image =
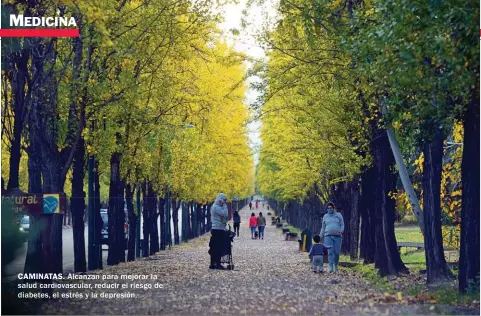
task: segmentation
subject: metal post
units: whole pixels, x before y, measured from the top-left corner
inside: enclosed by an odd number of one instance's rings
[[[140,233],[141,227],[140,223],[141,207],[141,197],[140,186],[138,186],[137,189],[137,206],[136,225],[136,257],[140,257],[140,244],[141,246],[140,239]]]

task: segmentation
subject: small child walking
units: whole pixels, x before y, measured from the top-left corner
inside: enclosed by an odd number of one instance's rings
[[[324,249],[328,249],[332,247],[333,246],[328,246],[321,243],[320,244],[321,239],[319,235],[314,235],[313,239],[315,243],[311,246],[311,248],[309,252],[309,257],[312,258],[312,271],[315,273],[323,273],[323,261]]]

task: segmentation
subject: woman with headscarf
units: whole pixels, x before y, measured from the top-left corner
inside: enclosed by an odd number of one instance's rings
[[[324,215],[322,219],[322,227],[320,232],[320,236],[324,239],[324,244],[332,247],[328,251],[329,272],[337,272],[338,270],[339,257],[341,248],[342,239],[342,235],[344,231],[344,224],[342,215],[336,211],[336,208],[333,202],[328,202],[326,206],[327,208],[327,214]]]
[[[222,250],[225,244],[230,241],[226,237],[226,225],[229,219],[229,215],[227,205],[226,206],[227,196],[223,193],[219,193],[214,203],[211,208],[211,221],[212,225],[211,232],[211,237],[209,245],[210,247],[209,253],[211,257],[210,269],[225,269],[221,264],[221,260]]]

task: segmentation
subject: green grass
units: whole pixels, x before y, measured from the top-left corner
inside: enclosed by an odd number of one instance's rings
[[[394,287],[389,282],[387,278],[379,276],[376,269],[374,268],[374,264],[370,264],[366,265],[362,264],[359,264],[352,268],[356,273],[360,274],[375,288],[381,291],[390,293],[394,293],[395,291]]]
[[[399,242],[412,242],[423,243],[424,241],[423,236],[418,226],[409,226],[405,227],[395,227],[395,231],[396,239]]]
[[[418,284],[411,287],[406,290],[406,293],[411,296],[416,296],[422,292],[426,295],[432,296],[439,304],[443,304],[455,306],[463,306],[471,304],[474,301],[479,301],[479,289],[466,294],[462,294],[458,292],[457,282],[445,284],[441,288],[433,289],[427,289],[426,291],[426,286],[422,284]]]
[[[457,286],[452,287],[446,287],[442,289],[436,290],[430,293],[437,299],[437,301],[442,304],[455,305],[460,305],[469,304],[476,300],[479,301],[479,295],[480,295],[479,291],[466,294],[460,294],[458,291]]]
[[[299,229],[291,225],[288,225],[287,228],[292,232],[298,233],[300,235],[302,231],[302,230]]]
[[[423,250],[417,251],[406,251],[406,249],[403,249],[401,253],[401,259],[411,272],[419,273],[419,269],[420,270],[426,269],[426,265],[425,254]]]

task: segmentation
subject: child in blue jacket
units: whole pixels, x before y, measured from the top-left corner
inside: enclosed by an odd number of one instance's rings
[[[320,244],[321,239],[319,235],[314,235],[313,239],[315,243],[311,246],[311,248],[309,252],[309,257],[312,258],[312,271],[315,273],[323,273],[323,261],[324,249],[328,249],[332,247],[333,246],[328,246],[321,243]]]

